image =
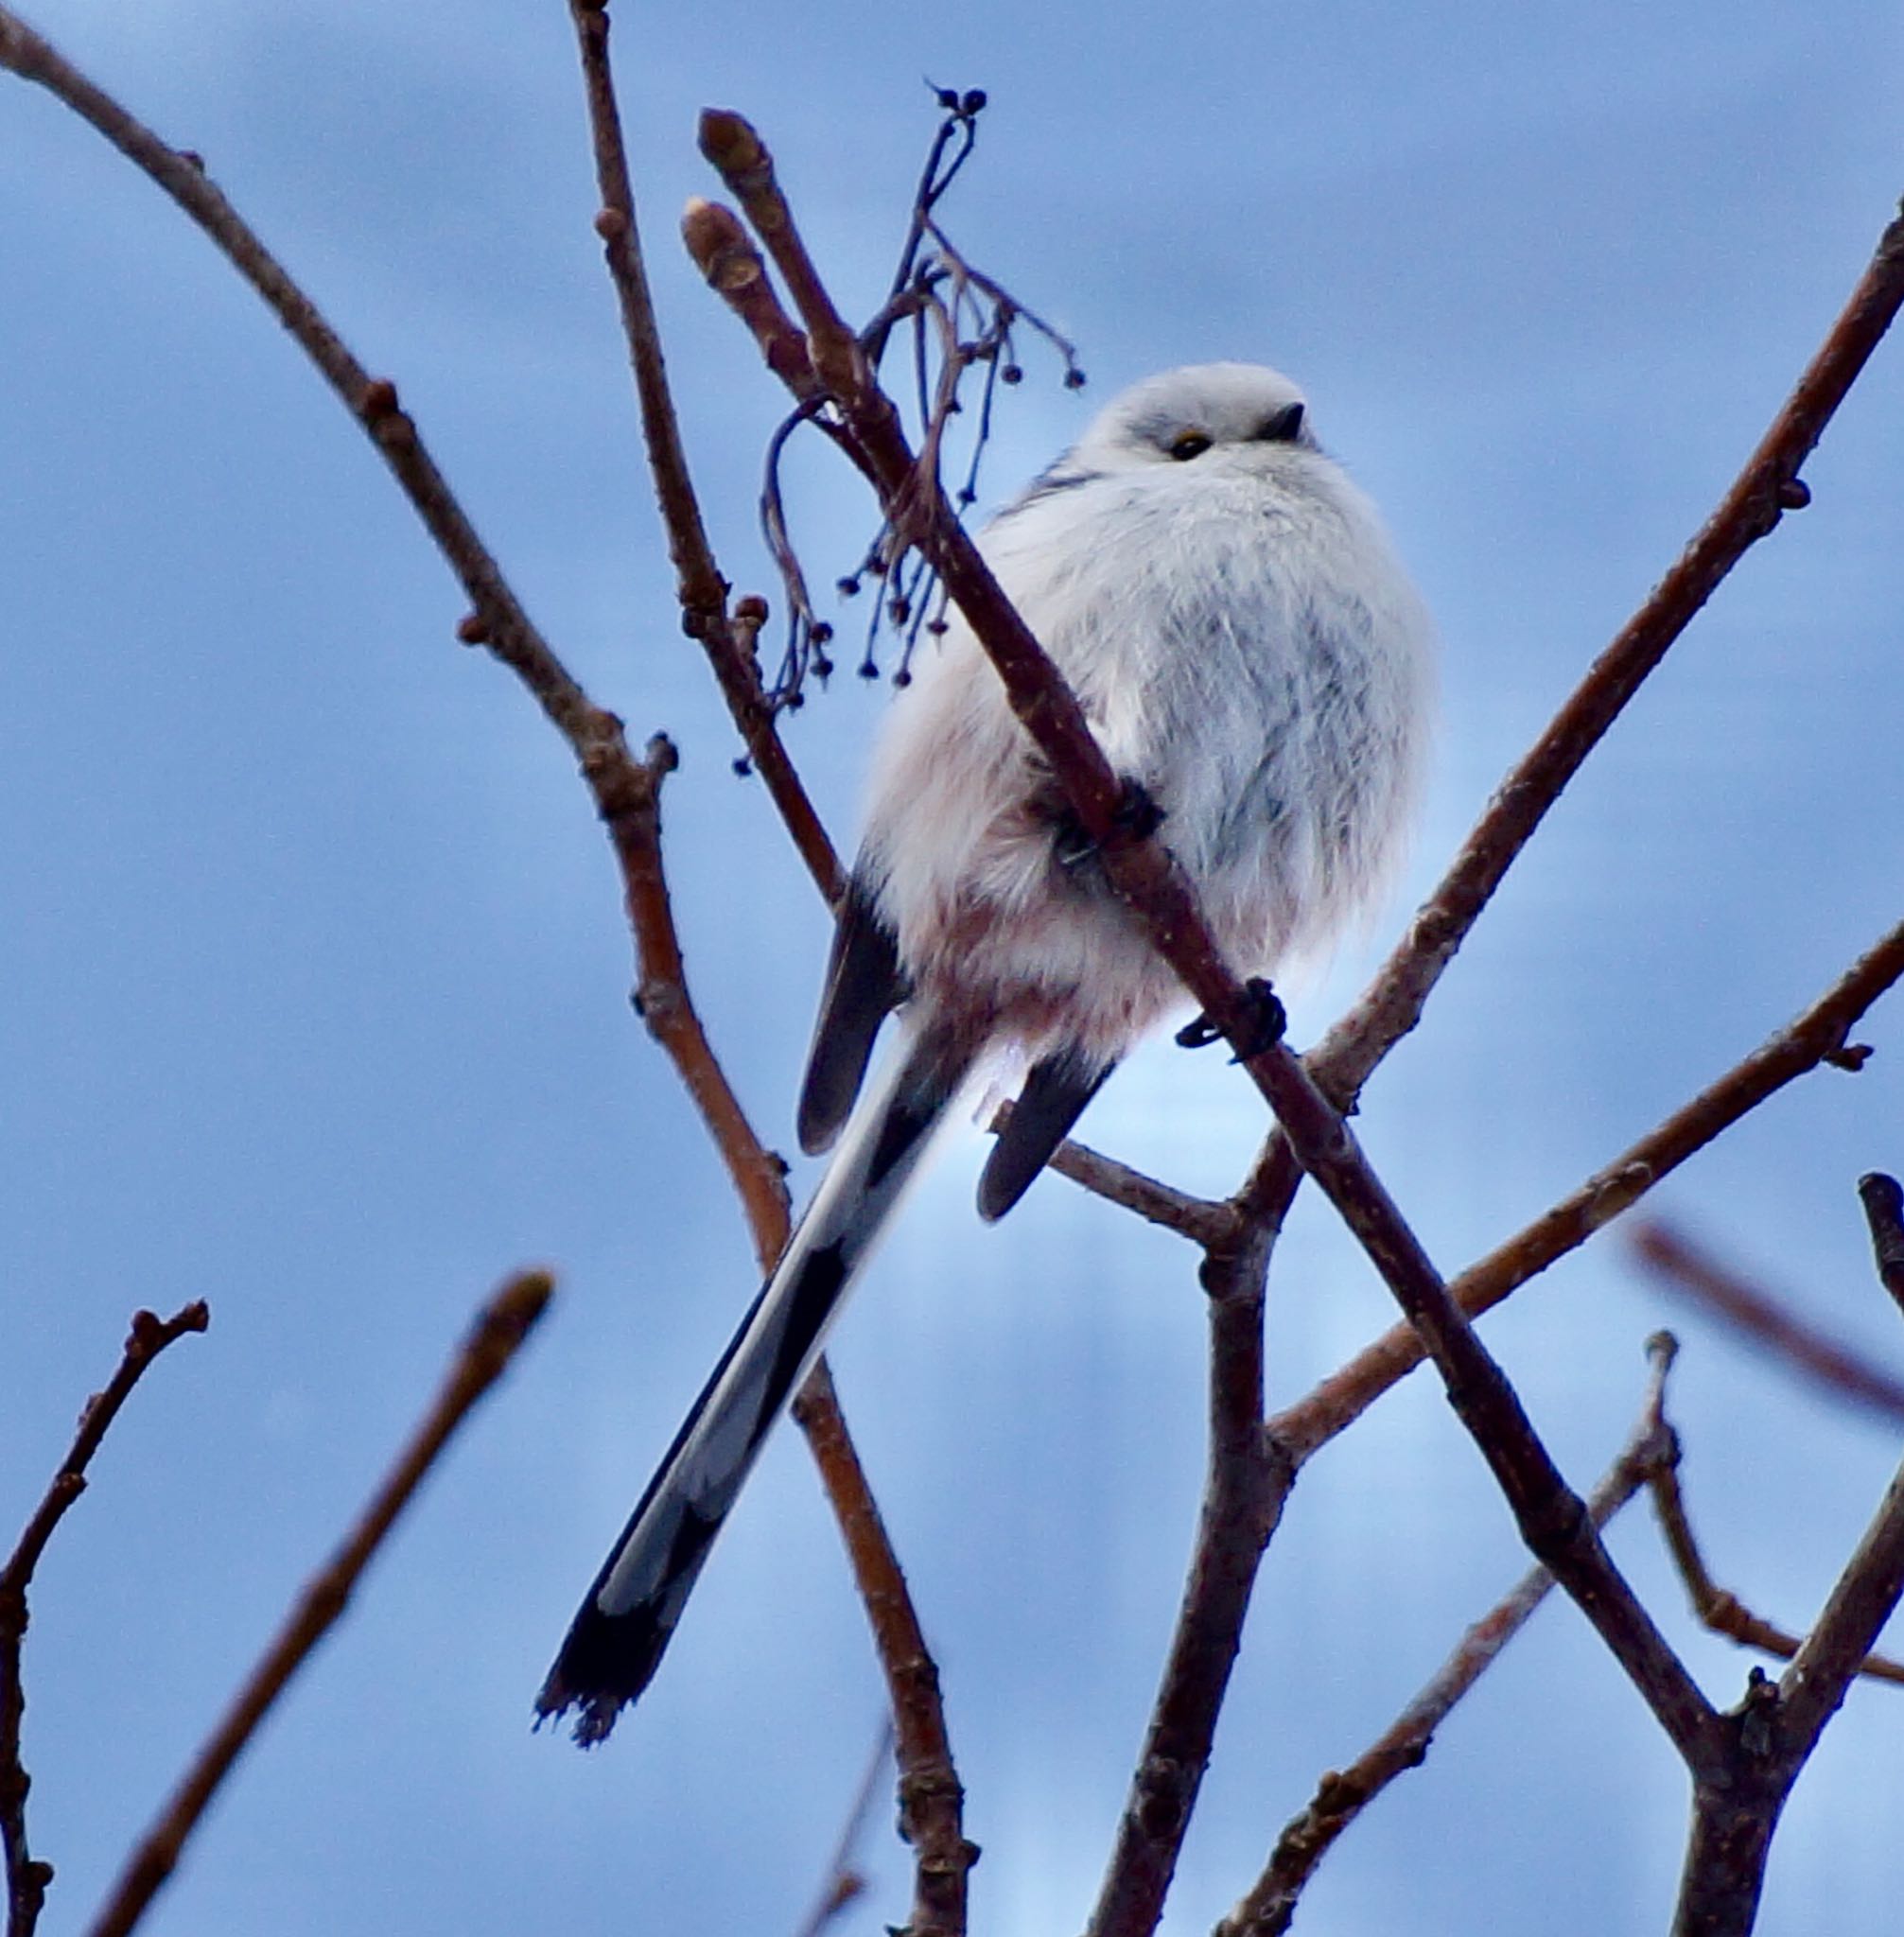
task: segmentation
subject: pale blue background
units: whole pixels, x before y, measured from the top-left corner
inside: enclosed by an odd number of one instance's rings
[[[129,1312],[204,1294],[216,1311],[137,1395],[35,1591],[28,1764],[36,1849],[60,1866],[48,1932],[74,1928],[419,1407],[477,1298],[509,1268],[547,1260],[561,1303],[251,1753],[148,1928],[166,1933],[792,1931],[812,1890],[882,1708],[858,1611],[802,1450],[776,1442],[642,1710],[591,1759],[527,1730],[527,1704],[581,1587],[751,1286],[749,1254],[706,1138],[630,1014],[614,872],[568,759],[512,679],[450,639],[461,602],[358,431],[204,241],[92,133],[10,79],[0,85],[0,1526],[35,1498]],[[991,92],[980,157],[948,218],[974,254],[1079,338],[1094,384],[1081,401],[1033,358],[992,464],[994,499],[1066,442],[1095,397],[1162,364],[1221,355],[1284,364],[1310,387],[1322,433],[1378,495],[1445,636],[1445,721],[1416,893],[1589,657],[1696,529],[1843,299],[1904,180],[1895,9],[1860,3],[624,9],[618,45],[662,315],[700,480],[727,570],[771,590],[751,525],[756,457],[778,399],[672,241],[680,201],[711,183],[691,146],[707,101],[754,114],[778,154],[817,251],[855,309],[875,300],[932,120],[920,76]],[[668,836],[696,997],[763,1133],[788,1143],[793,1089],[825,943],[818,909],[680,636],[646,487],[594,209],[569,27],[555,1],[43,0],[38,21],[170,139],[205,156],[373,368],[390,373],[558,650],[640,736],[666,727],[685,766],[667,793]],[[1571,793],[1371,1097],[1370,1148],[1436,1256],[1451,1269],[1540,1210],[1754,1044],[1899,916],[1904,345],[1890,344],[1808,471],[1818,498],[1729,584]],[[974,1929],[1060,1937],[1081,1926],[1136,1751],[1177,1591],[1201,1473],[1200,1300],[1180,1247],[1047,1181],[994,1233],[969,1209],[973,1149],[921,1197],[838,1340],[840,1383],[939,1653],[980,1864]],[[1354,1754],[1524,1562],[1496,1495],[1425,1380],[1391,1397],[1305,1475],[1266,1576],[1167,1928],[1207,1929],[1319,1773]],[[1644,1931],[1664,1928],[1679,1860],[1685,1786],[1672,1756],[1581,1621],[1546,1611],[1437,1744],[1329,1859],[1301,1927],[1314,1934]],[[1852,1191],[1859,1171],[1904,1165],[1904,1006],[1894,997],[1863,1032],[1880,1051],[1858,1079],[1813,1075],[1659,1194],[1673,1212],[1895,1366],[1899,1320],[1874,1285]],[[1848,1550],[1898,1453],[1693,1318],[1676,1411],[1720,1575],[1771,1615],[1802,1625]],[[1904,1695],[1863,1689],[1805,1777],[1773,1868],[1763,1929],[1877,1937],[1896,1928]],[[1616,1234],[1569,1263],[1489,1327],[1569,1472],[1586,1481],[1629,1428],[1642,1343],[1668,1312],[1624,1263]],[[1247,1162],[1260,1106],[1233,1073],[1162,1049],[1126,1073],[1092,1115],[1098,1143],[1213,1191]],[[1273,1383],[1286,1400],[1354,1350],[1388,1308],[1366,1265],[1307,1196],[1286,1248],[1273,1306]],[[877,696],[848,678],[795,724],[792,743],[843,838]],[[1690,1632],[1638,1512],[1616,1543],[1707,1685],[1730,1700],[1747,1658]],[[855,480],[816,466],[802,501],[803,535],[822,581],[865,540]],[[1299,1004],[1305,1040],[1358,984],[1403,906]],[[873,1893],[853,1928],[900,1921],[906,1860],[876,1824]]]

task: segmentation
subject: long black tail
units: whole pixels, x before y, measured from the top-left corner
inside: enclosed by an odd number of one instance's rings
[[[537,1718],[551,1719],[579,1708],[573,1736],[586,1747],[606,1737],[623,1706],[638,1699],[655,1673],[701,1567],[771,1427],[817,1355],[826,1332],[963,1084],[970,1056],[947,1038],[931,1030],[909,1040],[889,1073],[855,1111],[831,1166],[775,1271],[759,1294],[687,1418],[584,1601],[536,1699]]]

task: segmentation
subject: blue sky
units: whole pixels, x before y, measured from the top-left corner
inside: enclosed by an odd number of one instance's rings
[[[28,1641],[28,1759],[37,1851],[60,1867],[44,1928],[73,1928],[430,1389],[469,1309],[508,1270],[546,1261],[563,1281],[544,1335],[474,1424],[242,1768],[148,1927],[155,1931],[795,1928],[877,1729],[880,1691],[804,1452],[777,1440],[707,1576],[667,1671],[602,1754],[527,1733],[528,1702],[579,1591],[753,1284],[747,1244],[686,1104],[626,1004],[629,966],[613,870],[564,751],[508,676],[451,637],[461,605],[375,457],[255,301],[145,182],[54,103],[10,80],[0,90],[0,1521],[23,1519],[135,1307],[208,1297],[206,1339],[187,1343],[148,1380],[40,1575]],[[1746,455],[1848,289],[1899,191],[1904,33],[1893,8],[1700,5],[950,11],[723,3],[623,11],[620,64],[660,306],[699,481],[729,576],[772,593],[753,527],[756,466],[779,402],[746,344],[677,254],[673,225],[709,177],[692,148],[695,112],[717,102],[751,114],[845,303],[882,292],[932,116],[921,76],[991,96],[978,158],[948,207],[958,237],[1077,340],[1093,381],[1081,399],[1034,360],[998,436],[987,497],[1001,497],[1074,434],[1096,398],[1165,364],[1214,357],[1268,360],[1309,389],[1322,435],[1376,496],[1436,612],[1443,638],[1443,723],[1434,789],[1406,886],[1366,944],[1295,1004],[1295,1035],[1324,1026],[1586,659],[1639,602]],[[390,373],[532,610],[579,675],[640,735],[675,735],[685,757],[669,784],[669,860],[697,1001],[761,1131],[790,1147],[792,1098],[826,941],[824,920],[674,620],[611,305],[564,9],[45,0],[33,17],[97,79],[208,166],[374,369]],[[1735,575],[1571,791],[1387,1069],[1362,1124],[1370,1151],[1438,1260],[1456,1269],[1580,1180],[1811,999],[1899,915],[1904,495],[1897,343],[1884,349],[1808,469],[1814,503]],[[1081,1926],[1097,1880],[1176,1602],[1201,1467],[1198,1295],[1180,1248],[1048,1179],[995,1231],[969,1210],[977,1145],[955,1155],[886,1250],[835,1352],[837,1371],[945,1673],[972,1833],[976,1929],[1039,1937]],[[1252,1876],[1278,1824],[1408,1696],[1523,1562],[1505,1511],[1434,1388],[1417,1379],[1305,1473],[1255,1603],[1246,1651],[1166,1928],[1205,1930]],[[1549,1607],[1436,1745],[1331,1858],[1301,1926],[1318,1934],[1662,1927],[1679,1861],[1685,1789],[1675,1763],[1581,1621]],[[1676,1386],[1688,1483],[1716,1570],[1769,1615],[1802,1627],[1883,1488],[1892,1437],[1668,1310],[1625,1264],[1616,1233],[1525,1293],[1489,1330],[1568,1474],[1584,1483],[1628,1430],[1641,1385],[1641,1340],[1664,1317],[1689,1345]],[[1857,1079],[1811,1077],[1675,1178],[1659,1202],[1892,1364],[1904,1346],[1875,1286],[1851,1183],[1904,1162],[1904,1005],[1895,997],[1860,1032],[1878,1047]],[[1895,1691],[1864,1689],[1836,1723],[1790,1807],[1772,1871],[1765,1929],[1893,1929],[1903,1806]],[[1093,1142],[1218,1191],[1235,1180],[1261,1131],[1260,1105],[1217,1061],[1166,1048],[1122,1072],[1088,1123]],[[1275,1282],[1270,1347],[1275,1394],[1287,1399],[1388,1318],[1380,1287],[1318,1205],[1304,1200]],[[798,719],[789,740],[842,840],[881,694],[847,679]],[[1718,1700],[1742,1687],[1746,1660],[1690,1632],[1641,1515],[1615,1544]],[[823,582],[869,529],[853,479],[803,466],[800,525]],[[860,1928],[899,1920],[905,1861],[877,1837]]]

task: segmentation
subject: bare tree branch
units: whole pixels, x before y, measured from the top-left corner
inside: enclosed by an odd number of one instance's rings
[[[814,1450],[869,1620],[888,1686],[895,1725],[901,1835],[917,1852],[915,1895],[908,1937],[963,1937],[967,1927],[967,1875],[980,1852],[962,1831],[963,1796],[947,1731],[936,1667],[926,1646],[904,1578],[863,1474],[832,1390],[830,1371],[822,1359],[795,1400],[795,1413]]]
[[[1445,1662],[1382,1736],[1342,1771],[1325,1772],[1310,1804],[1284,1828],[1263,1875],[1214,1931],[1214,1937],[1279,1937],[1290,1928],[1301,1893],[1335,1841],[1389,1784],[1424,1760],[1435,1733],[1551,1591],[1555,1579],[1546,1567],[1536,1567],[1495,1607],[1469,1629]],[[1663,1386],[1677,1348],[1669,1334],[1659,1333],[1648,1344],[1652,1370],[1642,1415],[1629,1440],[1587,1499],[1594,1526],[1603,1528],[1651,1478],[1669,1468],[1677,1447],[1662,1415]]]
[[[134,1928],[171,1873],[207,1805],[273,1703],[326,1632],[341,1616],[367,1564],[461,1422],[501,1375],[545,1310],[554,1287],[549,1274],[535,1270],[512,1278],[483,1308],[454,1359],[435,1400],[335,1555],[310,1581],[122,1873],[110,1898],[91,1927],[90,1937],[123,1937]]]
[[[1709,1631],[1786,1660],[1794,1658],[1801,1645],[1800,1640],[1753,1614],[1733,1593],[1719,1586],[1707,1569],[1691,1527],[1675,1463],[1663,1463],[1649,1478],[1654,1508],[1669,1553],[1698,1618]],[[1873,1653],[1861,1663],[1858,1673],[1871,1679],[1904,1684],[1904,1667]]]
[[[1102,1198],[1210,1249],[1231,1243],[1240,1234],[1240,1222],[1231,1205],[1201,1198],[1157,1179],[1073,1139],[1060,1143],[1048,1165],[1051,1170]],[[1009,1121],[1012,1104],[1001,1103],[987,1127],[996,1134]]]
[[[1696,1774],[1693,1821],[1673,1937],[1746,1937],[1755,1920],[1772,1838],[1785,1802],[1828,1721],[1869,1662],[1875,1642],[1904,1596],[1904,1466],[1899,1467],[1862,1538],[1836,1582],[1817,1623],[1775,1684],[1755,1667],[1742,1703],[1722,1719],[1721,1755]],[[1881,1204],[1872,1224],[1888,1230]],[[1868,1214],[1872,1195],[1860,1180]]]
[[[1714,1258],[1708,1251],[1665,1222],[1644,1221],[1629,1234],[1632,1250],[1661,1284],[1693,1300],[1766,1350],[1774,1364],[1806,1375],[1841,1398],[1898,1422],[1904,1421],[1904,1381],[1874,1365]]]
[[[773,708],[762,689],[753,648],[759,619],[742,627],[727,610],[727,585],[718,567],[702,520],[667,379],[658,326],[647,280],[610,62],[608,0],[569,0],[582,60],[602,207],[594,220],[620,305],[655,490],[673,564],[685,627],[703,646],[743,742],[806,865],[830,903],[837,899],[845,881],[835,851],[777,734]]]
[[[638,951],[658,957],[653,970],[671,1048],[681,1055],[692,1018],[680,1027],[679,956],[659,882],[656,791],[660,767],[634,759],[620,720],[593,702],[537,631],[427,451],[413,423],[398,408],[393,385],[369,376],[310,300],[208,179],[198,158],[170,148],[0,6],[0,62],[51,90],[131,158],[204,231],[275,314],[368,432],[472,602],[473,611],[458,630],[465,643],[480,643],[515,672],[568,743],[618,856]],[[752,1139],[718,1075],[705,1069],[690,1083],[745,1199],[769,1188],[763,1159],[743,1147]],[[659,908],[645,941],[639,924]],[[652,965],[644,957],[639,973],[648,982]]]
[[[428,453],[390,380],[371,377],[315,305],[212,183],[196,154],[171,148],[76,69],[5,7],[0,5],[0,64],[46,88],[128,156],[209,236],[305,351],[375,445],[461,583],[474,609],[459,633],[466,643],[480,643],[515,671],[572,749],[588,777],[631,761],[619,721],[594,704],[554,654],[528,616]]]
[[[1263,1317],[1270,1236],[1259,1228],[1228,1253],[1208,1255],[1202,1272],[1211,1326],[1208,1467],[1191,1565],[1146,1736],[1086,1937],[1126,1937],[1156,1928],[1207,1766],[1261,1559],[1281,1516],[1295,1472],[1261,1432],[1264,1383]]]
[[[8,1937],[31,1937],[54,1873],[52,1865],[30,1856],[25,1811],[30,1781],[21,1757],[21,1736],[25,1706],[21,1651],[29,1618],[27,1594],[36,1567],[59,1522],[85,1490],[87,1469],[129,1395],[154,1359],[179,1337],[207,1330],[210,1311],[204,1300],[193,1300],[165,1321],[143,1308],[133,1315],[119,1365],[104,1388],[91,1396],[82,1409],[74,1441],[0,1573],[0,1844],[4,1844],[8,1897]]]
[[[1808,1010],[1528,1227],[1457,1277],[1451,1287],[1471,1318],[1485,1313],[1629,1207],[1672,1170],[1784,1085],[1842,1055],[1849,1031],[1868,1008],[1904,975],[1904,923],[1888,933]],[[1270,1429],[1301,1463],[1424,1358],[1421,1342],[1408,1328],[1397,1325],[1270,1422]]]
[[[668,1055],[716,1144],[741,1199],[761,1271],[770,1271],[786,1241],[789,1215],[784,1163],[760,1143],[713,1053],[686,986],[684,962],[662,861],[659,788],[678,760],[673,743],[658,734],[651,741],[643,759],[623,777],[608,822],[623,877],[628,916],[638,952],[638,975],[635,1003],[650,1034]]]
[[[759,1254],[769,1266],[785,1240],[787,1213],[779,1165],[759,1143],[719,1070],[687,997],[658,854],[658,782],[673,758],[664,740],[654,744],[645,762],[634,760],[620,721],[593,703],[537,632],[397,404],[393,385],[369,376],[314,305],[206,177],[198,157],[168,148],[4,7],[0,7],[0,63],[46,87],[128,155],[201,227],[278,317],[367,429],[465,589],[475,609],[458,629],[465,644],[482,644],[517,673],[572,749],[618,854],[639,964],[638,998],[654,1033],[673,1056],[739,1189]],[[609,219],[600,227],[625,304],[638,384],[667,403],[639,256],[618,126],[600,120],[606,44],[579,17]],[[754,672],[752,644],[765,608],[743,599],[732,618],[736,654],[713,659],[732,702],[737,665],[753,682],[735,714],[822,892],[835,894],[841,878],[831,850],[783,758],[765,748],[772,719]],[[713,562],[682,540],[684,605],[706,596]],[[665,428],[656,471],[670,475],[670,515],[692,496],[684,472],[669,465]],[[825,1411],[830,1390],[816,1388],[807,1413]]]
[[[1904,1309],[1904,1189],[1894,1177],[1872,1171],[1860,1178],[1858,1188],[1871,1234],[1876,1265],[1881,1282],[1900,1307]]]
[[[867,1883],[855,1856],[865,1835],[880,1786],[880,1778],[893,1752],[894,1738],[890,1716],[884,1719],[828,1867],[819,1896],[799,1930],[798,1937],[820,1937],[830,1925],[864,1894]]]

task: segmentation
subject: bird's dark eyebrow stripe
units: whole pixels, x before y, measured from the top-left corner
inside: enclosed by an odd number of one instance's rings
[[[1003,522],[1044,497],[1094,482],[1105,476],[1103,472],[1086,469],[1062,471],[1053,466],[1032,480],[1015,500],[999,513],[993,522]]]

